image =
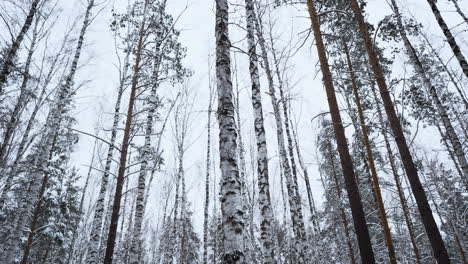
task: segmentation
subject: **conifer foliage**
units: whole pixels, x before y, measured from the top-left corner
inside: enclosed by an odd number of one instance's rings
[[[161,0],[12,0],[0,2],[0,229],[0,264],[60,263],[117,264],[206,264],[413,263],[468,263],[468,125],[467,2],[459,0],[305,0],[222,0],[185,2]]]

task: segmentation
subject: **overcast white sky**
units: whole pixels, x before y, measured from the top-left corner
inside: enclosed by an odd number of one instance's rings
[[[184,10],[177,27],[182,30],[181,41],[188,50],[185,64],[195,72],[190,81],[190,87],[196,91],[197,96],[194,114],[196,121],[192,127],[189,142],[197,140],[187,152],[185,165],[189,191],[188,195],[193,209],[197,230],[201,230],[203,201],[206,137],[206,113],[208,94],[208,58],[214,54],[214,1],[200,0],[168,0],[168,12],[176,16]],[[113,65],[115,61],[113,40],[109,30],[110,12],[111,4],[98,16],[86,37],[87,46],[83,62],[91,57],[91,64],[83,66],[76,80],[88,79],[92,80],[77,94],[77,103],[76,116],[79,122],[78,126],[81,130],[92,132],[100,115],[109,128],[112,116],[101,112],[112,113],[115,97],[115,89],[117,85],[117,72]],[[299,122],[299,132],[301,147],[305,160],[308,165],[315,199],[320,202],[323,193],[318,178],[318,172],[314,155],[317,124],[311,125],[310,119],[321,112],[328,110],[326,99],[317,65],[318,60],[310,39],[290,62],[288,73],[291,83],[295,84],[290,93],[296,95],[293,105],[295,117]],[[299,41],[305,34],[297,35],[309,28],[310,22],[305,11],[305,6],[297,6],[293,8],[283,8],[273,11],[273,16],[279,19],[275,34],[282,37],[279,46],[285,46],[292,35],[294,41]],[[236,59],[239,65],[239,86],[242,94],[241,105],[242,129],[244,142],[248,153],[253,142],[250,98],[248,73],[245,55],[237,54]],[[425,0],[398,0],[405,14],[413,13],[423,25],[437,47],[441,45],[442,35]],[[270,165],[274,203],[281,203],[279,191],[278,161],[276,157],[276,140],[269,96],[265,94],[266,83],[262,80],[263,99],[267,115],[267,130],[269,154],[272,158]],[[73,160],[83,174],[87,171],[82,165],[88,163],[92,152],[93,140],[81,135]],[[391,11],[385,0],[369,0],[367,11],[371,22],[376,22]],[[158,173],[153,183],[153,193],[149,200],[153,209],[148,210],[148,215],[156,215],[160,204],[161,184],[162,177],[167,177],[162,173]],[[173,140],[169,126],[163,141],[165,159],[167,163],[164,170],[173,170]],[[439,4],[444,16],[452,27],[462,21],[447,1],[441,0]],[[65,8],[66,15],[73,17],[83,10],[83,0],[68,0],[61,3]],[[434,148],[434,138],[430,132],[420,131],[417,142],[428,148]],[[231,26],[232,41],[237,47],[245,48],[246,42],[237,43],[246,34],[237,27]],[[458,39],[463,48],[467,50],[467,25],[455,27],[454,32],[464,31],[464,37],[459,35]],[[244,10],[238,6],[237,13],[230,16],[238,21]],[[217,149],[216,139],[218,132],[216,123],[213,131],[214,137],[213,150]],[[163,86],[163,93],[169,95],[174,93],[169,86]],[[468,1],[460,1],[461,6],[468,12]],[[450,57],[450,51],[445,47],[444,54],[446,58]],[[397,73],[402,62],[396,62],[394,67]],[[102,175],[94,172],[93,176],[95,181]],[[133,182],[138,174],[133,174],[131,181]],[[459,67],[453,63],[453,68]]]

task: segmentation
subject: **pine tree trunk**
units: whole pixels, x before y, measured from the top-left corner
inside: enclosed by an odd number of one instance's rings
[[[244,263],[244,258],[243,235],[245,231],[244,225],[241,188],[241,180],[239,176],[239,171],[237,153],[238,153],[236,125],[235,122],[235,111],[231,78],[230,44],[228,26],[229,22],[228,15],[228,4],[227,0],[216,0],[216,22],[215,26],[216,38],[216,72],[218,96],[219,147],[220,157],[220,166],[222,174],[221,187],[221,202],[222,216],[223,242],[224,254],[222,258],[222,262],[227,264]]]
[[[463,173],[465,185],[468,186],[468,162],[459,138],[456,133],[448,114],[439,97],[435,88],[428,77],[424,68],[413,46],[407,37],[398,7],[395,0],[391,0],[392,5],[397,19],[398,29],[402,38],[408,55],[419,77],[422,81],[424,86],[429,94],[445,129],[458,161]]]
[[[416,263],[419,264],[421,263],[421,258],[414,234],[414,228],[411,219],[406,199],[401,185],[401,181],[396,166],[393,152],[391,148],[389,139],[386,131],[382,131],[384,139],[388,157],[398,194],[405,220],[413,250],[416,259]],[[380,102],[379,102],[374,84],[371,84],[371,89],[376,107],[380,124],[383,128],[385,123],[382,112],[380,106]]]
[[[396,256],[390,229],[384,205],[379,182],[377,171],[375,166],[374,159],[368,135],[367,128],[359,94],[356,80],[352,65],[351,59],[349,54],[349,50],[347,45],[343,40],[343,45],[348,67],[355,101],[357,108],[364,142],[370,169],[372,177],[373,187],[375,192],[379,214],[385,236],[389,256],[391,264],[396,264],[397,262]]]
[[[441,14],[436,4],[436,0],[427,0],[428,4],[429,4],[434,15],[439,25],[445,36],[448,43],[452,50],[462,69],[464,74],[468,79],[468,63],[461,50],[455,38],[452,34],[449,28]]]
[[[159,100],[157,96],[157,93],[159,85],[159,74],[162,57],[160,48],[164,37],[159,34],[155,40],[156,45],[152,76],[151,84],[152,83],[150,94],[148,100],[148,111],[146,119],[144,144],[140,158],[141,162],[140,171],[138,179],[137,195],[136,202],[134,227],[133,228],[133,236],[131,244],[129,257],[130,259],[129,264],[136,264],[141,263],[142,243],[142,227],[145,210],[145,202],[146,180],[148,169],[148,164],[151,158],[151,136],[153,132],[154,118],[156,111],[159,106]],[[161,22],[165,6],[163,6],[159,14],[160,18],[160,24]]]
[[[259,197],[258,197],[260,213],[260,235],[262,256],[262,260],[264,264],[276,263],[274,256],[274,243],[272,226],[273,216],[269,186],[268,155],[267,147],[264,124],[263,110],[261,96],[259,71],[258,66],[258,61],[255,38],[255,13],[253,0],[245,0],[246,10],[246,21],[250,76],[251,80],[252,98],[252,104],[254,111],[254,124],[257,148],[257,165]]]
[[[342,168],[351,209],[355,228],[359,244],[361,259],[362,263],[375,263],[374,253],[372,248],[371,241],[365,217],[360,195],[357,184],[352,161],[350,156],[344,129],[335,93],[332,77],[326,55],[326,50],[324,45],[320,28],[320,24],[315,5],[313,0],[308,0],[307,3],[309,13],[316,42],[317,49],[319,56],[324,85],[326,92],[336,138]]]
[[[110,177],[114,153],[116,147],[117,131],[120,118],[121,101],[125,84],[124,80],[127,74],[126,74],[128,67],[128,56],[123,64],[125,64],[120,82],[116,101],[114,109],[113,124],[111,130],[111,135],[107,152],[107,156],[105,161],[104,170],[101,182],[94,212],[94,217],[92,221],[90,239],[87,250],[88,254],[86,260],[86,264],[95,264],[99,262],[99,245],[101,238],[101,230],[103,226],[105,199],[109,182],[109,175]]]
[[[292,171],[289,162],[284,140],[284,132],[282,127],[283,123],[279,107],[279,103],[276,97],[273,79],[273,72],[270,67],[265,40],[263,36],[260,18],[257,16],[255,23],[259,45],[261,50],[261,55],[269,86],[269,91],[272,102],[275,119],[277,139],[278,143],[279,154],[284,173],[291,217],[295,239],[295,252],[298,256],[296,261],[299,263],[308,263],[308,245],[306,241],[306,234],[302,211],[301,200],[298,190],[297,182],[293,177]]]
[[[146,19],[146,12],[148,4],[148,0],[145,0],[143,14],[136,53],[136,57],[129,101],[128,106],[126,122],[125,123],[124,136],[122,140],[122,145],[118,172],[111,219],[107,240],[106,249],[103,264],[112,264],[113,257],[114,253],[117,230],[120,213],[120,209],[121,203],[123,186],[125,177],[128,149],[129,149],[130,133],[132,129],[133,114],[139,77],[140,65],[142,49],[144,39],[144,35]]]
[[[34,0],[31,4],[28,14],[22,27],[20,31],[13,42],[3,58],[3,63],[0,70],[0,95],[3,94],[3,89],[7,81],[7,79],[13,68],[14,67],[13,62],[16,56],[22,42],[27,32],[32,24],[34,17],[39,9],[38,6],[41,0]]]
[[[353,250],[352,243],[349,230],[348,223],[346,216],[345,211],[342,205],[340,205],[340,215],[345,232],[345,234],[347,242],[348,251],[351,261],[352,264],[355,264],[356,262]],[[331,145],[331,141],[327,143],[327,148],[329,156],[329,160],[331,164],[332,170],[333,179],[335,183],[338,199],[341,200],[342,198],[341,189],[338,178],[336,174],[336,170],[335,165],[334,158]]]
[[[38,34],[38,20],[36,19],[32,37],[26,61],[24,66],[23,79],[20,88],[20,94],[12,112],[10,115],[10,119],[6,125],[6,129],[4,133],[2,144],[0,146],[0,169],[4,169],[7,162],[7,149],[9,145],[14,133],[21,115],[21,112],[27,102],[26,101],[29,95],[28,90],[28,83],[31,77],[30,74],[30,68],[32,61],[32,57],[35,51]]]
[[[436,223],[434,219],[425,193],[418,175],[417,169],[414,163],[409,149],[399,120],[387,87],[384,75],[380,66],[379,61],[368,32],[361,9],[357,0],[351,0],[351,7],[356,17],[359,27],[361,36],[364,40],[364,44],[368,54],[370,63],[376,79],[389,122],[393,132],[401,157],[404,166],[414,195],[428,236],[436,258],[441,263],[451,263],[443,241]]]

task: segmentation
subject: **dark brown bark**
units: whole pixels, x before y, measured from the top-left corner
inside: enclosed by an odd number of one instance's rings
[[[307,3],[310,16],[320,62],[323,79],[331,115],[339,153],[340,159],[349,200],[353,218],[355,230],[357,235],[360,251],[361,259],[363,263],[375,264],[375,260],[370,237],[365,217],[360,195],[357,184],[352,161],[350,155],[338,105],[335,92],[331,73],[326,55],[326,51],[320,29],[320,24],[313,0],[308,0]]]
[[[346,216],[344,208],[340,205],[340,216],[344,227],[346,239],[347,241],[348,252],[350,256],[351,262],[353,264],[357,263],[356,262],[353,250],[352,243],[349,230],[349,225]],[[337,194],[339,199],[341,199],[341,189],[336,172],[334,158],[332,152],[331,142],[328,142],[327,147],[328,148],[329,160],[331,164],[333,177],[334,182],[335,182]]]
[[[390,260],[390,263],[396,264],[397,262],[395,251],[386,213],[381,193],[379,181],[372,151],[369,139],[363,111],[359,94],[356,79],[353,68],[347,44],[343,41],[343,45],[350,76],[356,106],[357,106],[361,129],[370,169],[371,173],[373,186],[375,193],[380,219],[382,223]]]
[[[414,194],[425,229],[430,241],[435,256],[439,263],[451,263],[448,254],[434,218],[425,193],[418,175],[417,169],[414,163],[399,120],[394,107],[393,102],[390,96],[383,72],[380,66],[378,58],[371,39],[361,10],[357,0],[351,0],[351,7],[356,17],[361,36],[364,40],[364,44],[368,54],[370,64],[377,82],[388,119],[400,153],[402,162],[409,180],[413,194]]]
[[[421,264],[421,258],[414,234],[414,229],[413,224],[411,220],[406,199],[401,185],[401,180],[398,173],[395,161],[393,152],[391,148],[387,133],[386,131],[382,131],[389,161],[400,201],[406,224],[415,256],[417,264]],[[383,116],[381,110],[374,83],[371,83],[371,88],[377,111],[380,123],[382,127],[386,127],[383,120]]]
[[[144,37],[144,31],[146,19],[146,11],[148,3],[148,0],[146,0],[144,5],[143,18],[139,34],[140,34],[137,46],[135,63],[130,95],[124,132],[124,136],[122,142],[122,146],[120,154],[120,159],[118,172],[115,192],[113,205],[111,218],[107,240],[106,251],[105,250],[104,264],[112,264],[113,257],[114,253],[115,243],[120,212],[121,203],[123,186],[125,178],[124,178],[126,169],[127,157],[133,118],[133,112],[135,103],[137,86],[138,86],[141,55]]]

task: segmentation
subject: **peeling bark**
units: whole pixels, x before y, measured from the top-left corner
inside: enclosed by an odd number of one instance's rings
[[[257,148],[257,165],[259,197],[260,221],[260,233],[262,257],[263,264],[276,263],[274,256],[274,243],[272,226],[273,216],[270,194],[269,183],[268,160],[268,154],[267,147],[264,124],[263,109],[261,97],[259,70],[258,69],[258,59],[256,50],[255,35],[255,9],[253,0],[245,0],[246,10],[246,21],[250,76],[251,80],[252,98],[252,104],[254,111],[254,125]]]
[[[220,166],[222,175],[221,186],[221,201],[224,255],[223,253],[222,262],[227,264],[244,263],[244,256],[243,235],[245,231],[244,217],[244,213],[242,205],[241,180],[239,176],[237,134],[235,120],[235,111],[231,78],[230,44],[228,26],[229,22],[228,15],[228,4],[227,0],[216,0],[216,22],[215,26],[216,44],[216,72],[218,96],[219,147],[220,157]]]
[[[282,127],[283,123],[281,115],[278,101],[276,97],[273,79],[273,72],[270,66],[268,56],[266,44],[262,31],[262,23],[258,17],[255,21],[256,30],[262,58],[263,64],[267,77],[270,97],[272,102],[275,119],[277,139],[278,143],[279,154],[286,182],[286,186],[290,211],[294,234],[296,239],[294,248],[298,263],[308,263],[308,247],[306,239],[306,234],[302,211],[300,195],[298,191],[297,181],[293,177],[292,171],[289,162],[284,140],[284,132]]]

